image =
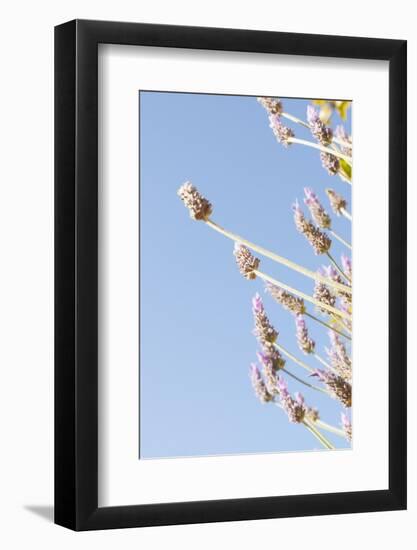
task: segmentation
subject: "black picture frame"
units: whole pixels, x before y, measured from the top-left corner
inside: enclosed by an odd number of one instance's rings
[[[74,20],[55,27],[55,523],[74,530],[86,530],[257,519],[406,509],[406,41],[214,28],[206,28],[98,21]],[[389,489],[328,494],[316,494],[110,507],[98,507],[98,288],[98,45],[103,43],[264,53],[379,60],[388,60],[389,67],[389,404]]]

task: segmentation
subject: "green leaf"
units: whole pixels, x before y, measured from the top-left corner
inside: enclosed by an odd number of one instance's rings
[[[352,177],[352,168],[348,162],[347,162],[343,159],[339,159],[340,163],[340,166],[345,173],[348,177],[350,180]]]

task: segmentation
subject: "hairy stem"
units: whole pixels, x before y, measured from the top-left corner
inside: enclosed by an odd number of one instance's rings
[[[292,269],[314,280],[318,280],[325,284],[329,285],[340,291],[351,293],[351,289],[346,285],[332,281],[323,276],[293,262],[247,240],[238,235],[231,232],[223,228],[209,218],[205,223],[216,231],[235,242],[239,242],[258,253]]]
[[[342,207],[341,209],[340,207],[340,211],[345,218],[346,218],[350,221],[352,221],[352,217],[351,214]]]
[[[311,389],[318,391],[327,395],[329,395],[329,392],[328,392],[322,388],[319,387],[311,384],[298,377],[289,371],[285,368],[280,369],[286,373],[286,374],[300,383],[310,388]]]
[[[351,166],[352,159],[351,157],[340,152],[335,149],[330,148],[310,141],[293,137],[287,139],[288,143],[294,143],[303,145],[320,150],[321,151],[343,159]]]
[[[311,424],[307,421],[305,419],[302,423],[316,438],[325,448],[329,450],[333,450],[335,449],[333,445],[324,436]]]
[[[310,373],[314,372],[315,369],[311,367],[299,359],[279,344],[278,345],[275,341],[274,345],[278,350],[291,360],[301,367],[305,369]]]
[[[346,275],[329,252],[326,252],[327,255],[334,266],[338,272],[344,279],[348,281],[348,283],[352,283],[351,282],[350,278]]]
[[[330,316],[333,321],[334,322],[347,331],[351,334],[352,332],[351,330],[341,318],[338,318],[333,315]],[[352,339],[350,338],[349,338],[350,340]],[[334,328],[333,330],[335,330]]]
[[[327,304],[316,299],[305,293],[287,285],[258,270],[254,270],[254,272],[258,277],[275,285],[289,292],[294,294],[315,305],[318,307],[336,315],[350,319],[350,315],[347,313]]]
[[[341,437],[346,438],[344,431],[329,424],[320,420],[315,420],[315,425],[320,428],[328,431],[337,435]]]
[[[295,116],[285,112],[281,112],[280,116],[298,124],[308,129],[310,129],[310,127],[307,123]],[[352,144],[341,139],[334,137],[333,136],[332,141],[332,142],[337,143],[337,144],[342,146],[343,147],[347,147],[351,148]]]
[[[312,319],[326,327],[342,336],[350,340],[351,340],[351,337],[338,329],[322,320],[321,319],[306,311],[305,310],[304,314]]]
[[[336,372],[334,368],[329,365],[321,356],[316,353],[314,353],[314,357],[324,366],[328,369],[334,371],[332,372]]]
[[[336,233],[333,230],[329,229],[329,231],[332,235],[335,238],[341,243],[345,246],[351,250],[352,250],[352,246],[346,241]]]

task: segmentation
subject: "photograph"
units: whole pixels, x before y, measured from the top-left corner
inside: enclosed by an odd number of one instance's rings
[[[353,102],[347,98],[299,98],[198,93],[179,91],[139,90],[139,303],[140,309],[139,412],[139,459],[212,456],[268,453],[348,450],[353,447],[352,282],[352,124]]]

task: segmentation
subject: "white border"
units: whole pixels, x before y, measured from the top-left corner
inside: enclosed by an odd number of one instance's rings
[[[99,51],[100,156],[99,249],[99,506],[279,495],[382,489],[388,488],[388,68],[387,62],[167,49],[131,46],[101,45]],[[355,384],[354,393],[355,448],[350,451],[297,453],[147,460],[138,461],[138,215],[138,89],[148,89],[240,94],[348,98],[354,100],[353,117],[355,152],[354,164],[353,229],[354,295],[355,309],[353,347]]]

